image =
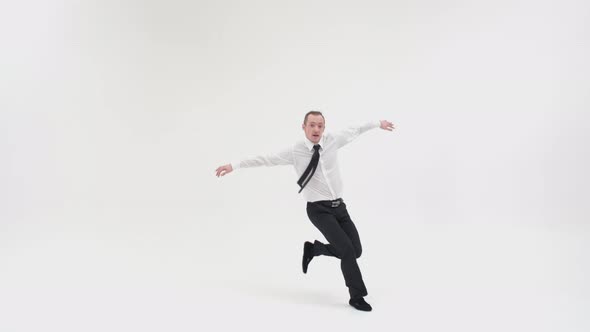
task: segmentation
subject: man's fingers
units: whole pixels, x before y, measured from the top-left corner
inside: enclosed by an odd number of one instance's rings
[[[385,130],[391,131],[395,128],[392,122],[386,121],[388,120],[383,120],[383,122],[381,128]]]
[[[222,176],[223,176],[228,172],[228,168],[224,166],[220,167],[216,170],[216,173],[217,177]]]
[[[228,168],[224,165],[219,167],[215,170],[216,174],[217,177],[225,175],[226,172],[227,174]]]
[[[394,129],[393,123],[386,121],[385,126],[382,127],[384,130],[391,131]]]

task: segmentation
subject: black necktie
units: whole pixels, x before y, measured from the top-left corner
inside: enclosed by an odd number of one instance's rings
[[[302,188],[298,191],[300,193],[310,180],[315,172],[316,169],[319,161],[320,155],[319,153],[320,145],[317,144],[313,146],[314,150],[311,160],[309,164],[297,183]]]

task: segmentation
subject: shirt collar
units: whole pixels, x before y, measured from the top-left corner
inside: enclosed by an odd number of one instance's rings
[[[313,151],[313,146],[316,145],[312,142],[306,137],[305,136],[304,142],[308,150]],[[322,135],[319,142],[316,144],[319,144],[320,145],[322,150],[323,150],[324,144],[324,135]]]

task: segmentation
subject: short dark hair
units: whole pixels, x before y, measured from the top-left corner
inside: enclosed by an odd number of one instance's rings
[[[310,111],[307,113],[306,114],[304,118],[304,124],[306,124],[307,119],[309,115],[321,115],[325,122],[325,119],[323,115],[320,111]]]

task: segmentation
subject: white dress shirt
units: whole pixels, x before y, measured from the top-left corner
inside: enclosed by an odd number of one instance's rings
[[[338,164],[338,149],[353,141],[361,134],[369,130],[380,126],[380,121],[372,121],[359,126],[353,126],[346,129],[333,133],[324,133],[319,141],[320,147],[320,157],[318,166],[313,176],[302,191],[304,198],[309,202],[313,202],[323,200],[334,200],[342,197],[343,189],[343,185]],[[314,143],[306,138],[276,153],[258,156],[231,163],[233,169],[264,166],[293,165],[297,174],[297,178],[294,182],[301,177],[310,162],[313,152]]]

